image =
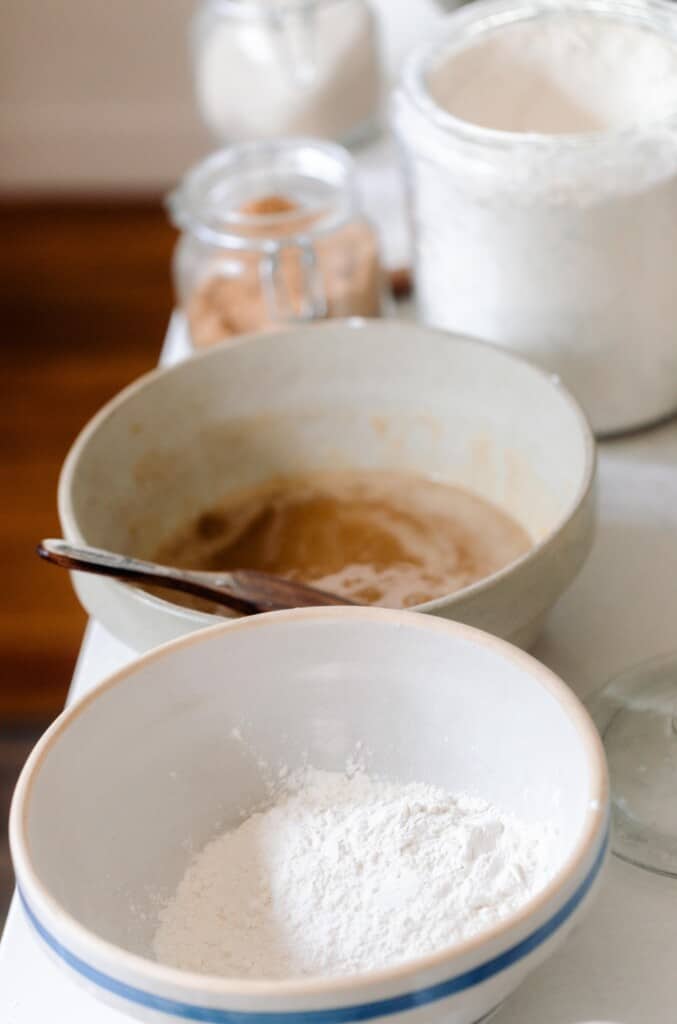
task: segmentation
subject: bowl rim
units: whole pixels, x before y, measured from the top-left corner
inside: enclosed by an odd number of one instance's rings
[[[90,544],[80,529],[73,505],[73,484],[82,453],[99,428],[136,393],[159,380],[180,372],[184,366],[213,358],[227,350],[234,349],[258,339],[273,339],[283,343],[286,336],[310,332],[330,335],[340,328],[350,330],[419,331],[463,347],[489,349],[493,354],[526,367],[567,404],[573,413],[583,443],[584,463],[578,487],[566,504],[560,516],[548,532],[521,555],[497,571],[447,595],[410,607],[410,611],[434,613],[474,598],[516,572],[533,563],[566,529],[593,489],[597,465],[597,447],[590,423],[581,405],[556,374],[549,372],[518,353],[492,342],[420,323],[408,323],[403,320],[353,317],[297,326],[273,333],[249,333],[196,352],[179,362],[154,368],[133,381],[114,396],[92,417],[75,438],[61,468],[57,492],[58,513],[66,537],[71,543]],[[199,628],[222,622],[221,617],[189,608],[147,592],[136,586],[109,579],[104,584],[124,592],[130,599],[157,612],[168,615]]]
[[[597,729],[581,701],[555,673],[530,655],[506,641],[471,626],[410,611],[367,607],[330,606],[270,612],[219,624],[172,640],[143,654],[104,679],[89,692],[64,710],[46,731],[28,757],[13,793],[9,823],[10,847],[20,893],[24,887],[75,942],[78,949],[92,948],[96,960],[115,966],[119,972],[146,979],[158,989],[164,984],[185,993],[200,991],[206,996],[248,998],[278,996],[301,998],[314,995],[345,994],[357,987],[393,983],[399,988],[423,972],[438,970],[479,952],[494,941],[504,941],[511,932],[522,927],[575,882],[593,853],[603,846],[609,805],[609,786],[605,754]],[[569,717],[583,743],[591,778],[586,818],[575,846],[544,888],[497,924],[463,941],[390,967],[347,975],[290,978],[281,980],[232,978],[181,970],[133,953],[101,937],[73,917],[50,892],[33,866],[28,833],[31,792],[45,757],[74,720],[103,694],[134,675],[139,668],[220,635],[229,636],[232,630],[266,628],[267,624],[322,621],[370,621],[454,636],[503,655],[556,699],[563,713]]]

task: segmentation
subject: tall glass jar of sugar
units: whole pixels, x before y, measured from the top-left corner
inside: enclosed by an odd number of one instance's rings
[[[351,144],[368,137],[376,127],[380,100],[380,69],[374,16],[366,0],[201,0],[192,23],[192,47],[195,89],[199,111],[212,134],[221,142],[298,135],[311,135]]]
[[[677,5],[663,0],[483,0],[450,15],[441,38],[410,56],[393,103],[393,118],[404,158],[415,238],[415,265],[420,316],[427,322],[512,347],[560,376],[579,398],[600,436],[655,422],[677,409],[677,275],[673,253],[677,228]]]
[[[182,231],[174,255],[174,274],[178,303],[186,315],[193,347],[202,348],[243,333],[274,328],[282,324],[335,317],[380,315],[382,282],[377,239],[374,230],[361,211],[356,193],[354,165],[349,153],[337,144],[307,139],[244,143],[216,152],[188,173],[168,199],[171,220]]]

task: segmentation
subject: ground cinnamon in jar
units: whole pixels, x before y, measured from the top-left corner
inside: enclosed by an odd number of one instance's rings
[[[199,348],[207,347],[226,338],[249,332],[274,328],[284,321],[349,316],[378,316],[381,310],[381,271],[376,238],[370,225],[362,219],[351,220],[330,231],[313,233],[324,213],[306,209],[284,195],[271,194],[243,203],[236,212],[243,219],[236,227],[244,246],[248,238],[253,240],[270,239],[279,243],[272,301],[264,279],[265,269],[261,266],[266,254],[257,248],[242,249],[207,273],[194,289],[188,301],[187,314],[193,344]],[[307,262],[307,253],[295,239],[311,238],[316,264],[316,281],[322,301],[321,309],[309,313],[309,291],[313,289],[312,268]]]
[[[244,142],[216,151],[188,172],[166,201],[172,222],[182,232],[174,253],[174,279],[179,304],[188,320],[193,346],[201,348],[242,333],[270,329],[280,325],[335,317],[378,316],[381,311],[381,272],[376,233],[361,211],[354,160],[344,147],[317,139],[287,138]]]

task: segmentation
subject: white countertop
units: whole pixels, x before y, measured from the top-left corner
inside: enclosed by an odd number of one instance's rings
[[[534,654],[560,674],[577,693],[584,698],[616,671],[646,657],[677,648],[677,421],[624,441],[608,442],[600,447],[600,524],[594,550],[580,577],[556,608]],[[494,1019],[496,1024],[569,1024],[585,1020],[614,1021],[620,1024],[663,1024],[675,1018],[674,960],[677,947],[677,882],[649,874],[612,858],[600,895],[588,917],[560,951],[519,989]],[[121,1024],[129,1018],[100,1004],[79,988],[46,957],[28,925],[15,898],[0,946],[0,1023],[5,1024],[44,1024],[48,1021],[66,1021],[70,1024]],[[96,623],[89,623],[69,699],[76,698],[135,655]],[[163,358],[170,361],[181,355],[182,338],[175,322]]]

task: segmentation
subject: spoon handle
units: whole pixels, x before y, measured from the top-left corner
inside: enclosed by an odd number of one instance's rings
[[[250,614],[261,610],[257,603],[239,594],[229,593],[227,587],[227,574],[223,574],[217,586],[205,580],[202,574],[150,562],[86,545],[73,545],[60,539],[44,539],[37,545],[37,553],[44,559],[67,569],[106,575],[135,582],[154,584],[187,593],[219,603],[245,614]]]
[[[149,583],[191,594],[231,608],[244,614],[306,606],[353,604],[349,599],[297,582],[254,570],[237,570],[219,573],[194,571],[165,566],[86,545],[73,545],[60,539],[43,539],[37,547],[38,554],[44,559],[65,568],[110,576],[136,582]]]

